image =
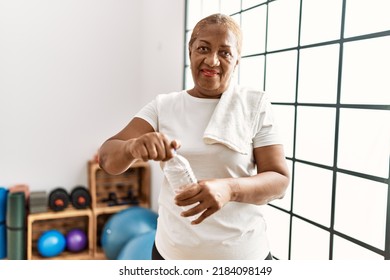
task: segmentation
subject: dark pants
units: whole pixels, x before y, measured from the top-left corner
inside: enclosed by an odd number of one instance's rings
[[[163,260],[165,259],[161,256],[156,247],[154,243],[153,245],[152,254],[152,260]],[[272,256],[270,252],[267,257],[266,256],[265,260],[272,260]]]

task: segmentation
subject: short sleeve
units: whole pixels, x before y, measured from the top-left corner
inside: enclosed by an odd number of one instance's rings
[[[141,109],[134,117],[137,117],[143,119],[149,123],[154,129],[156,131],[158,131],[158,119],[157,106],[157,102],[155,98],[154,100],[150,102]]]
[[[259,117],[257,118],[257,122],[254,126],[254,136],[252,140],[254,148],[278,144],[284,144],[279,133],[278,126],[276,121],[271,103],[265,95],[261,101]]]

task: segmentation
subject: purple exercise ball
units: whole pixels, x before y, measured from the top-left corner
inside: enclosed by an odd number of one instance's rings
[[[83,250],[87,247],[88,239],[86,234],[83,230],[79,229],[71,229],[66,235],[66,246],[68,251],[74,252],[78,252]]]

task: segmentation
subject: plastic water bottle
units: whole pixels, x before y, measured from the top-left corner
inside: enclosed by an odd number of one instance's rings
[[[188,161],[188,160],[174,151],[174,157],[164,163],[163,170],[164,174],[173,190],[177,195],[186,185],[198,182],[197,181],[196,178]]]
[[[180,193],[188,184],[192,184],[198,182],[187,159],[184,157],[178,154],[174,150],[174,157],[164,163],[163,167],[163,171],[166,178],[171,187],[176,194]],[[180,207],[184,210],[192,209],[198,203],[187,206]],[[191,220],[195,220],[201,215],[201,213],[188,218]]]

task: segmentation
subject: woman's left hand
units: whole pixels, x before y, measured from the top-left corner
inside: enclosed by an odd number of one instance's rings
[[[227,203],[231,200],[231,189],[228,184],[226,179],[215,179],[211,180],[203,180],[198,182],[198,183],[186,186],[175,198],[175,201],[178,206],[186,206],[191,205],[196,203],[197,205],[188,210],[181,213],[182,217],[190,217],[202,213],[198,218],[191,222],[193,224],[199,224],[205,219],[219,210]]]

